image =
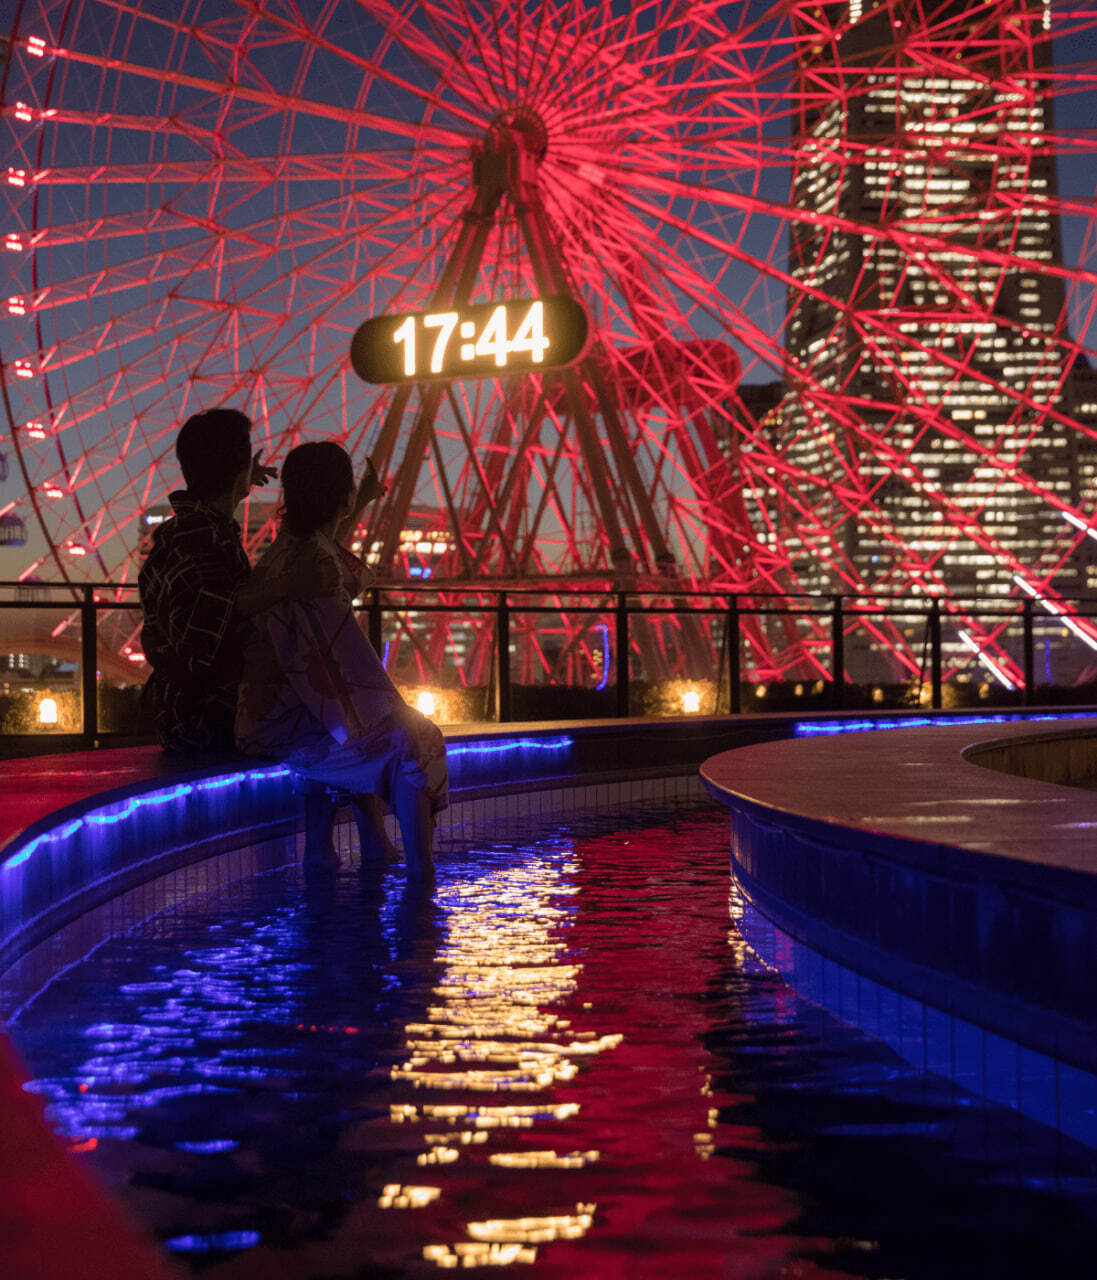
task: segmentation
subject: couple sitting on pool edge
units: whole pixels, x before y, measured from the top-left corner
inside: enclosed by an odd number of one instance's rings
[[[448,803],[444,738],[434,724],[404,702],[358,624],[351,602],[370,583],[369,569],[340,543],[354,528],[364,506],[385,491],[371,465],[357,486],[348,454],[335,442],[311,442],[292,449],[282,467],[282,524],[274,542],[250,568],[233,513],[253,484],[263,484],[276,473],[251,455],[250,420],[236,409],[214,409],[189,418],[179,433],[176,450],[187,488],[169,495],[174,515],[158,527],[138,581],[144,614],[143,650],[152,668],[145,699],[164,749],[190,755],[238,749],[249,755],[284,762],[305,777],[352,794],[365,864],[380,861],[392,851],[384,828],[384,801],[394,809],[401,832],[409,874],[424,873],[431,867],[434,814]]]

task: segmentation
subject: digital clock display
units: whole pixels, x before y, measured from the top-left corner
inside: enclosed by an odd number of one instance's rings
[[[472,378],[541,370],[568,364],[582,354],[587,341],[588,325],[585,310],[574,299],[559,294],[537,299],[520,299],[368,319],[355,333],[351,346],[351,363],[360,377],[370,383],[396,383],[436,378]]]

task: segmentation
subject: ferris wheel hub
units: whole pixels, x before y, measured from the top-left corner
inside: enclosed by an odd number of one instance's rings
[[[506,109],[495,116],[486,129],[483,142],[472,149],[472,182],[477,194],[474,210],[476,217],[492,218],[503,195],[509,195],[519,205],[537,201],[539,167],[547,151],[548,135],[542,120],[532,108],[521,105]]]
[[[515,150],[521,150],[539,164],[543,159],[548,149],[548,132],[539,114],[530,106],[523,104],[505,110],[497,114],[488,126],[485,137],[484,149],[498,154]]]

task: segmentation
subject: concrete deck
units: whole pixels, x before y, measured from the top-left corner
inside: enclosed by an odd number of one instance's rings
[[[1067,727],[1026,723],[892,730],[759,744],[705,761],[701,776],[717,799],[736,798],[789,819],[843,828],[854,842],[874,834],[922,844],[924,857],[936,849],[963,849],[1004,858],[1020,864],[1097,874],[1097,798],[1083,790],[1033,778],[1022,779],[991,764],[991,748],[1093,739],[1097,747],[1097,719],[1071,720]],[[1013,874],[1027,876],[1023,865]],[[986,757],[987,768],[976,762]]]

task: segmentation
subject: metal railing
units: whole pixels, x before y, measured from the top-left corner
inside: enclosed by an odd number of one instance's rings
[[[512,622],[520,618],[539,615],[612,615],[616,650],[615,715],[630,715],[631,656],[636,619],[647,617],[708,617],[722,620],[724,640],[716,655],[717,698],[726,678],[730,714],[742,714],[745,679],[742,652],[746,619],[811,619],[829,633],[829,663],[822,677],[829,685],[829,709],[841,712],[847,702],[846,636],[864,620],[919,619],[924,627],[919,691],[928,687],[928,705],[935,710],[943,706],[945,649],[942,625],[948,616],[939,598],[755,593],[740,595],[715,591],[614,591],[544,588],[493,590],[433,583],[374,586],[358,608],[365,613],[367,635],[380,653],[386,614],[446,614],[463,618],[492,618],[494,631],[491,701],[494,718],[503,723],[513,718],[511,655]],[[80,618],[79,681],[83,715],[80,737],[89,744],[101,738],[98,698],[99,621],[102,614],[140,611],[133,584],[88,583],[79,585],[35,583],[29,588],[37,594],[65,591],[69,599],[0,599],[0,643],[3,647],[3,616],[10,611],[63,611]],[[1035,690],[1035,633],[1037,617],[1034,600],[1027,598],[977,604],[977,619],[1021,621],[1020,701],[1031,706]],[[1053,626],[1071,620],[1096,618],[1097,614],[1065,609],[1046,621]],[[458,604],[429,601],[441,595],[466,595],[480,598]],[[27,591],[29,583],[0,582],[0,590]],[[949,600],[959,622],[969,616],[957,608],[963,601]],[[673,599],[674,603],[644,603],[644,598]],[[534,603],[531,597],[551,598],[553,604]]]

